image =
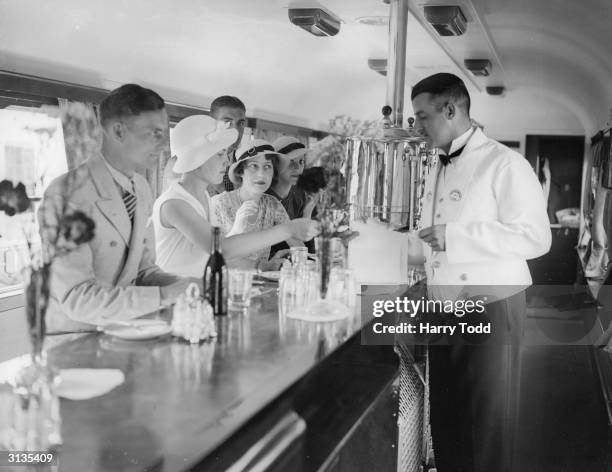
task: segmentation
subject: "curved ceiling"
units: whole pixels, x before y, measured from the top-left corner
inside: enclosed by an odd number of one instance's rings
[[[108,88],[133,80],[155,88],[168,100],[207,107],[214,96],[228,93],[243,97],[250,115],[323,129],[328,119],[340,113],[363,119],[378,118],[385,98],[386,80],[366,66],[368,58],[385,58],[387,48],[387,26],[365,26],[355,21],[362,16],[387,16],[389,7],[380,0],[323,0],[319,2],[344,20],[338,36],[318,39],[289,23],[286,7],[295,0],[173,0],[108,0],[101,2],[78,0],[0,0],[0,69]],[[409,85],[432,73],[442,71],[456,72],[466,79],[473,96],[473,115],[498,137],[512,138],[529,133],[593,134],[607,118],[612,102],[612,52],[611,3],[607,0],[574,1],[492,0],[457,0],[469,13],[468,29],[481,26],[491,42],[484,45],[471,36],[452,38],[445,43],[418,20],[418,11],[435,0],[412,1],[409,21],[406,81]],[[502,81],[507,90],[503,97],[489,97],[483,90],[488,81],[474,78],[461,67],[465,57],[485,51],[493,52],[500,61],[495,81]],[[412,111],[407,102],[405,117]]]

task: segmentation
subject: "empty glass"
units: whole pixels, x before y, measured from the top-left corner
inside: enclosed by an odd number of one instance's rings
[[[308,257],[308,249],[305,247],[291,247],[290,250],[291,262],[294,267],[299,267],[306,264]]]
[[[328,296],[330,300],[337,302],[347,307],[350,307],[354,305],[356,296],[355,283],[352,270],[339,267],[332,267],[330,274],[330,278]]]
[[[244,310],[250,306],[253,275],[253,270],[237,269],[230,269],[228,272],[229,285],[228,283],[228,304],[230,309],[239,310]]]
[[[284,315],[300,309],[317,299],[319,291],[319,286],[320,274],[316,269],[316,264],[308,262],[304,265],[296,267],[292,266],[285,266],[281,269],[281,273],[279,285],[279,307]]]

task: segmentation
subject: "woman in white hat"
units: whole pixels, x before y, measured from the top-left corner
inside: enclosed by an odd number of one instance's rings
[[[272,183],[279,157],[273,146],[266,141],[258,139],[241,146],[236,153],[237,161],[230,166],[228,176],[237,189],[212,197],[213,219],[226,235],[246,233],[263,230],[292,221],[279,200],[265,193]],[[268,261],[270,253],[270,246],[250,254],[236,264],[265,270],[277,269],[280,264],[280,260]],[[295,238],[287,238],[288,246],[303,246],[303,241]]]
[[[212,227],[210,221],[209,196],[206,189],[211,184],[220,184],[228,164],[226,149],[237,139],[237,131],[233,129],[217,129],[217,121],[205,115],[194,115],[184,119],[175,126],[171,138],[171,145],[173,153],[177,158],[173,171],[182,174],[180,179],[170,184],[169,188],[155,201],[152,217],[156,239],[157,264],[167,271],[186,276],[201,276],[210,251]],[[255,234],[243,234],[222,240],[222,248],[227,258],[239,257],[261,249],[292,237],[306,237],[317,232],[317,227],[307,220],[301,219]]]

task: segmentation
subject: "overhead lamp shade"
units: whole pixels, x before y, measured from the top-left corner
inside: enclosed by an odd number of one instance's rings
[[[465,66],[473,75],[482,77],[489,76],[491,72],[491,62],[487,59],[467,59],[463,61]]]
[[[499,96],[503,95],[505,91],[505,87],[503,86],[487,86],[486,89],[487,94],[491,95],[492,96]]]
[[[459,6],[425,6],[424,9],[425,18],[434,28],[440,36],[459,36],[465,33],[467,26],[467,20]]]
[[[369,68],[375,71],[384,76],[388,75],[387,74],[387,59],[368,59],[368,64]]]
[[[334,36],[339,32],[341,24],[340,19],[324,10],[317,8],[289,8],[288,13],[289,18],[292,23],[301,28],[316,36]]]

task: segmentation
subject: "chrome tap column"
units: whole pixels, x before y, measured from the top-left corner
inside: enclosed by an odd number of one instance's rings
[[[409,119],[409,129],[403,129],[403,110],[405,79],[406,38],[408,15],[408,0],[386,0],[390,5],[389,38],[389,48],[386,103],[383,112],[384,118],[379,129],[369,130],[363,135],[347,139],[344,172],[352,219],[365,221],[370,218],[387,223],[391,228],[419,229],[425,180],[433,164],[433,155],[429,153],[425,141],[413,127],[414,119]],[[417,472],[429,455],[429,429],[426,379],[427,371],[423,365],[426,361],[422,354],[417,355],[414,347],[399,343],[394,348],[400,359],[398,426],[398,470]],[[376,236],[369,242],[373,251],[379,250],[388,253],[396,249]],[[394,257],[401,258],[401,251]],[[389,241],[397,239],[389,237]]]
[[[389,35],[389,55],[388,60],[386,104],[383,108],[384,120],[380,128],[367,131],[363,136],[358,136],[347,138],[344,173],[346,180],[348,201],[351,205],[351,219],[361,219],[374,218],[395,228],[417,229],[419,224],[421,201],[424,182],[430,166],[426,144],[413,127],[414,119],[409,119],[409,128],[403,129],[403,113],[405,78],[407,25],[408,17],[408,0],[389,0],[390,6]]]

